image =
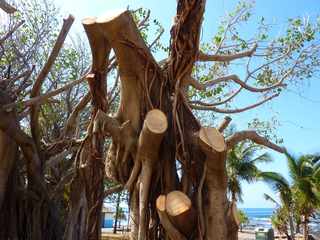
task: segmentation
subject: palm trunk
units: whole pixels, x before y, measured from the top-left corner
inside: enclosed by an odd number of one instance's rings
[[[308,226],[308,218],[309,218],[307,214],[305,214],[304,217],[303,228],[304,226],[304,240],[308,240],[309,231]]]
[[[293,215],[291,210],[289,210],[289,219],[290,231],[290,235],[292,240],[295,240],[294,227]]]
[[[117,232],[117,228],[119,213],[120,199],[121,193],[118,193],[116,204],[116,207],[115,220],[113,231],[114,234],[118,233]]]

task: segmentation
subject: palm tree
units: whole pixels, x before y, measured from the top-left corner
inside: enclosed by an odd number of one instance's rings
[[[242,201],[242,191],[241,182],[243,181],[252,182],[257,180],[257,177],[260,172],[256,164],[264,162],[271,162],[271,157],[266,153],[264,153],[259,155],[257,154],[258,150],[261,150],[261,147],[247,142],[242,142],[229,151],[227,157],[227,162],[228,188],[228,193],[230,201],[229,209],[230,215],[229,229],[232,229],[231,233],[237,233],[239,229],[239,222],[237,221],[237,217],[230,213],[236,209],[236,201]],[[229,237],[232,239],[237,239],[237,234]]]
[[[228,152],[227,161],[228,186],[228,191],[230,198],[231,202],[234,203],[238,201],[242,201],[242,192],[241,181],[245,181],[249,183],[258,180],[257,178],[260,172],[257,166],[258,163],[262,163],[271,162],[272,160],[269,154],[265,153],[257,155],[257,152],[262,149],[255,144],[251,144],[244,142],[237,145],[232,149]]]
[[[316,155],[318,156],[314,156],[312,160],[313,166],[313,182],[314,192],[319,195],[320,193],[320,155]]]
[[[292,184],[290,186],[287,180],[286,180],[278,174],[276,175],[269,173],[264,173],[259,176],[273,185],[273,189],[280,193],[280,198],[283,206],[290,212],[289,216],[293,216],[292,210],[294,209],[303,218],[304,238],[306,240],[308,237],[308,231],[309,233],[308,225],[310,216],[318,209],[320,205],[319,188],[317,184],[319,181],[319,159],[312,155],[303,155],[297,158],[296,158],[288,153],[286,155],[289,171],[290,176]]]
[[[310,216],[314,213],[319,206],[320,202],[319,196],[314,186],[314,176],[316,168],[315,167],[314,160],[315,156],[311,155],[303,155],[297,158],[287,153],[286,155],[289,169],[289,172],[292,179],[292,190],[296,206],[300,214],[303,218],[304,234],[304,239],[308,239],[308,231],[309,233],[308,225]]]
[[[276,204],[277,208],[276,212],[272,215],[272,224],[277,228],[280,233],[285,233],[288,239],[294,239],[294,230],[293,211],[292,209],[293,205],[292,194],[291,189],[289,183],[283,176],[278,173],[272,172],[261,172],[258,177],[271,185],[274,191],[278,192],[280,196],[281,203],[278,202],[269,195],[268,194],[264,194],[265,199],[270,201]],[[290,235],[289,237],[287,225],[289,220],[290,228]]]

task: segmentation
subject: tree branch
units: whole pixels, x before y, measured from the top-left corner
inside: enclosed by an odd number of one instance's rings
[[[219,132],[223,132],[228,126],[232,120],[232,118],[228,116],[226,116],[217,129]]]
[[[78,103],[73,110],[68,119],[65,125],[63,132],[64,137],[72,137],[76,128],[79,117],[80,112],[82,111],[89,102],[91,98],[91,94],[89,93],[87,93]]]
[[[147,11],[147,13],[143,19],[137,24],[137,26],[140,30],[144,28],[145,26],[146,28],[146,24],[145,24],[148,20],[150,18],[150,14],[151,12],[149,8]]]
[[[254,45],[250,50],[234,54],[230,55],[217,55],[219,54],[212,55],[208,55],[201,52],[199,53],[198,57],[198,61],[218,61],[227,62],[238,59],[246,57],[251,57],[256,50],[257,48],[257,44],[254,44]]]
[[[277,87],[284,87],[287,85],[283,83],[284,78],[280,79],[282,80],[270,86],[262,88],[259,88],[253,87],[249,85],[244,81],[240,80],[240,78],[236,75],[233,74],[233,75],[224,76],[210,81],[204,83],[204,85],[205,87],[212,86],[219,83],[224,82],[231,80],[238,84],[243,88],[249,91],[254,92],[265,92],[273,89]]]
[[[63,20],[63,25],[52,50],[47,61],[42,69],[35,82],[31,91],[30,97],[33,98],[39,95],[41,90],[41,87],[51,68],[55,60],[56,59],[69,31],[74,21],[74,17],[71,15],[69,15],[68,18]],[[39,146],[40,141],[39,136],[39,126],[38,122],[39,112],[39,106],[34,104],[31,108],[31,115],[30,124],[32,135],[33,136],[35,140],[36,146]]]
[[[204,91],[206,88],[205,84],[202,84],[191,76],[186,76],[183,80],[182,84],[185,86],[189,86],[190,85],[196,89],[202,91]]]
[[[105,198],[110,195],[114,193],[115,193],[119,192],[123,190],[123,186],[120,184],[118,185],[117,185],[104,191],[104,193],[103,197]]]
[[[177,229],[175,227],[171,222],[166,211],[166,197],[165,195],[161,195],[157,198],[156,202],[156,206],[160,221],[163,227],[169,235],[170,239],[179,240],[186,240],[186,237]]]
[[[23,108],[29,107],[36,104],[39,105],[43,104],[45,102],[50,98],[55,96],[69,89],[78,84],[79,84],[85,80],[86,80],[86,76],[84,76],[79,79],[75,81],[73,81],[60,88],[53,91],[47,93],[43,95],[40,95],[22,102],[16,103],[14,102],[3,106],[3,109],[9,109],[17,106],[17,105],[21,106],[22,104]]]
[[[272,99],[279,96],[279,93],[275,93],[277,94],[272,95],[267,98],[266,98],[261,101],[243,108],[231,109],[224,109],[218,108],[214,106],[202,106],[191,104],[190,105],[191,108],[197,110],[209,110],[220,113],[232,114],[237,113],[243,112],[254,108],[259,106]]]
[[[17,11],[17,9],[8,3],[4,0],[0,0],[0,8],[4,11],[9,14],[11,14]]]
[[[15,111],[6,111],[0,108],[0,129],[14,140],[21,148],[25,159],[31,185],[34,185],[36,191],[43,196],[47,194],[46,189],[44,185],[41,173],[41,162],[38,154],[36,148],[35,144],[32,138],[29,137],[25,132],[21,130],[15,115]],[[0,89],[0,104],[7,104],[10,100],[7,94]]]
[[[19,27],[23,25],[25,21],[23,20],[19,22],[9,31],[0,39],[0,44],[1,44],[13,34]]]
[[[243,131],[237,132],[231,136],[226,139],[227,149],[231,149],[238,143],[245,140],[250,140],[260,145],[262,145],[272,149],[278,152],[283,153],[286,151],[284,147],[281,147],[273,143],[266,138],[261,136],[256,133],[256,131],[250,130],[245,130],[247,131]]]

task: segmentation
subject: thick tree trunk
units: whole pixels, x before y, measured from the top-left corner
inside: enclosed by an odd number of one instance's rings
[[[1,141],[7,141],[12,145],[0,146],[1,151],[8,149],[0,154],[6,154],[6,158],[1,159],[1,166],[6,172],[5,176],[6,182],[6,192],[3,199],[6,199],[2,202],[1,221],[1,235],[4,235],[4,240],[13,236],[22,239],[35,239],[33,240],[47,239],[51,240],[61,238],[61,225],[57,215],[57,209],[53,202],[49,197],[48,190],[42,175],[40,158],[32,138],[31,138],[20,129],[16,114],[13,109],[7,111],[1,108],[0,111],[0,117]],[[17,172],[15,168],[17,167],[16,162],[18,155],[11,147],[16,147],[15,142],[20,148],[22,153],[21,156],[24,162],[18,163],[25,167],[26,171],[20,182],[17,179],[21,172]],[[11,103],[11,100],[7,93],[0,90],[0,106]],[[18,227],[14,230],[12,226]]]
[[[227,227],[228,234],[227,232],[228,240],[238,240],[238,235],[239,227],[241,228],[240,231],[242,231],[242,227],[237,216],[237,209],[235,199],[233,199],[229,204],[227,216]]]
[[[227,195],[227,175],[225,166],[226,162],[226,145],[223,137],[215,128],[201,128],[201,129],[198,135],[200,147],[206,154],[207,171],[205,181],[205,185],[208,191],[207,204],[203,207],[207,210],[205,214],[206,234],[206,239],[211,240],[223,240],[227,239],[227,212],[228,208]]]
[[[169,217],[169,218],[173,224],[184,236],[189,237],[193,235],[194,235],[195,231],[196,217],[195,209],[193,208],[191,200],[183,192],[177,191],[173,191],[166,195],[166,202],[165,209]]]
[[[17,150],[18,150],[16,143],[6,134],[2,131],[0,129],[0,183],[0,210],[1,210],[7,189],[7,185],[8,179],[12,171],[13,167],[15,163]]]
[[[91,123],[88,129],[88,136],[78,152],[77,164],[77,174],[73,191],[77,190],[71,217],[76,220],[70,228],[69,239],[86,239],[91,238],[98,239],[100,225],[93,219],[100,219],[99,212],[101,208],[101,194],[103,175],[101,171],[103,136],[109,135],[113,138],[106,157],[106,172],[107,176],[120,183],[130,192],[130,205],[131,239],[201,239],[216,240],[237,239],[238,224],[233,215],[233,209],[228,207],[226,163],[227,148],[251,136],[259,144],[264,140],[256,134],[246,132],[229,138],[229,146],[221,133],[229,123],[229,118],[218,129],[207,127],[202,127],[191,111],[187,101],[186,90],[189,85],[197,86],[191,76],[193,66],[198,57],[200,31],[204,10],[205,0],[178,0],[177,13],[171,32],[170,55],[161,68],[154,59],[143,39],[129,11],[111,12],[100,18],[87,18],[83,22],[91,47],[93,59],[92,71],[93,75],[89,80],[90,91],[92,95],[93,110]],[[114,52],[120,76],[121,94],[119,107],[115,117],[108,116],[104,88],[106,60],[111,47]],[[87,232],[74,235],[76,224]],[[182,179],[180,182],[176,165],[178,161],[181,166]],[[84,225],[78,221],[86,219]],[[269,141],[268,146],[275,147]],[[277,147],[278,151],[284,150]]]
[[[139,218],[139,194],[138,189],[139,188],[135,187],[131,194],[130,201],[130,229],[131,227],[130,238],[132,240],[136,240],[138,239],[139,223],[140,219]]]
[[[65,233],[65,239],[71,240],[86,239],[100,239],[101,231],[101,213],[104,194],[104,187],[103,182],[105,174],[104,171],[103,150],[104,146],[104,137],[101,132],[94,132],[94,126],[95,118],[99,110],[105,112],[108,108],[106,94],[106,71],[108,64],[107,60],[110,52],[110,45],[99,30],[94,18],[88,18],[83,21],[83,25],[87,35],[90,44],[92,55],[92,62],[91,73],[87,77],[88,82],[92,98],[92,107],[91,120],[88,128],[87,135],[77,154],[76,165],[76,175],[72,183],[71,191],[73,196],[71,199],[71,208],[68,221],[68,226]]]

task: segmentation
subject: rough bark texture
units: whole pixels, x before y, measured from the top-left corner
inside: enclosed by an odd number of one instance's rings
[[[14,110],[6,110],[0,109],[0,119],[1,139],[2,143],[10,143],[10,146],[6,145],[0,147],[3,158],[1,159],[2,177],[1,182],[7,183],[2,195],[2,203],[0,215],[0,223],[2,227],[0,229],[0,237],[3,239],[33,239],[37,240],[44,239],[56,239],[61,238],[61,225],[57,215],[58,210],[53,202],[48,195],[48,190],[41,174],[40,159],[33,140],[21,130],[18,121],[16,114]],[[25,179],[20,179],[17,168],[18,164],[25,164],[25,168],[27,172],[28,181],[28,185],[26,189]],[[3,106],[10,103],[11,99],[6,93],[0,90],[0,105]],[[24,156],[24,162],[18,161],[17,145],[19,145]],[[21,194],[24,198],[20,198]]]
[[[99,110],[105,112],[108,108],[106,94],[106,69],[108,65],[107,61],[110,51],[110,46],[102,34],[98,29],[99,28],[94,19],[83,19],[83,24],[90,44],[93,62],[92,63],[91,73],[87,76],[92,102],[92,107],[91,120],[88,129],[87,136],[83,142],[77,153],[76,162],[76,175],[73,180],[71,188],[71,208],[68,221],[68,225],[65,234],[65,239],[99,239],[101,234],[101,214],[104,192],[104,187],[103,182],[105,174],[104,169],[103,153],[104,149],[104,137],[101,132],[94,132],[94,124],[95,118]]]
[[[131,239],[167,239],[176,240],[195,239],[222,240],[237,239],[238,223],[234,217],[232,204],[228,204],[226,162],[227,151],[240,141],[249,139],[280,152],[285,150],[251,131],[238,132],[226,139],[222,133],[232,119],[226,118],[217,129],[201,126],[191,110],[186,93],[189,84],[201,91],[205,88],[190,76],[196,60],[215,60],[228,59],[228,56],[205,56],[199,53],[199,41],[201,25],[205,7],[205,0],[178,0],[177,5],[177,12],[171,31],[170,51],[168,58],[161,66],[156,62],[142,37],[129,11],[108,12],[105,16],[98,18],[90,17],[82,21],[92,51],[92,66],[90,72],[86,77],[89,87],[89,92],[79,103],[71,114],[63,131],[63,141],[46,151],[47,155],[62,148],[75,134],[79,113],[91,99],[91,116],[86,136],[77,147],[74,173],[70,189],[70,204],[64,238],[68,240],[99,239],[101,234],[101,208],[105,195],[103,181],[107,177],[117,182],[130,193],[130,207]],[[15,198],[13,194],[6,194],[8,187],[15,183],[17,177],[15,170],[17,145],[22,149],[28,174],[28,188],[32,189],[31,193],[36,193],[36,198],[26,201],[32,209],[24,213],[23,225],[29,220],[32,225],[31,230],[42,229],[27,235],[34,239],[61,239],[61,230],[53,227],[56,220],[42,172],[44,160],[40,145],[37,104],[31,107],[31,130],[33,138],[28,137],[19,127],[13,113],[6,114],[7,109],[0,108],[0,156],[6,160],[0,162],[0,206],[5,207],[3,199]],[[109,55],[113,49],[120,77],[120,101],[118,110],[115,116],[108,116],[107,86],[106,75],[110,67]],[[59,47],[56,47],[33,87],[32,96],[37,98],[42,83],[58,53]],[[105,154],[105,139],[108,135],[112,140]],[[58,43],[60,47],[67,32],[62,31]],[[181,166],[181,180],[178,174],[177,165]],[[243,53],[243,57],[251,55],[253,50],[248,53]],[[3,105],[11,102],[1,99]],[[4,148],[5,144],[10,144],[10,148]],[[5,236],[16,237],[5,232]],[[0,97],[4,98],[5,94],[1,92]]]
[[[84,20],[93,54],[94,63],[99,58],[93,52],[99,49],[103,51],[103,45],[91,41],[88,32],[88,26],[95,26],[91,35],[100,36],[112,48],[115,54],[119,70],[121,86],[121,95],[119,107],[117,113],[114,117],[108,116],[103,109],[96,114],[93,133],[112,136],[112,143],[108,150],[106,158],[106,172],[107,176],[120,183],[130,192],[131,224],[131,239],[160,239],[164,238],[193,239],[197,238],[214,240],[235,239],[237,228],[227,229],[230,222],[234,223],[233,217],[228,216],[229,208],[226,194],[227,188],[226,161],[227,147],[233,145],[242,140],[250,138],[255,141],[274,147],[271,142],[264,142],[260,136],[250,133],[245,133],[231,137],[227,143],[221,133],[227,127],[232,119],[228,118],[217,129],[210,127],[201,127],[188,105],[185,92],[188,85],[198,86],[191,77],[192,68],[198,57],[199,37],[205,2],[204,0],[191,0],[187,1],[178,1],[177,14],[171,32],[170,56],[161,67],[157,64],[139,33],[138,29],[129,11],[108,12],[105,16],[98,18],[89,18]],[[186,199],[190,199],[190,206],[187,211],[174,216],[168,212],[155,207],[156,199],[160,196],[168,194],[168,200],[175,190],[185,195]],[[181,182],[177,176],[176,161],[180,162],[182,167],[181,171],[182,177]],[[95,93],[91,88],[93,99]]]

